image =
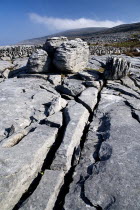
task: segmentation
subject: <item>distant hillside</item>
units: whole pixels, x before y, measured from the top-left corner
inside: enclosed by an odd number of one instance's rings
[[[114,27],[110,28],[100,27],[95,27],[85,28],[69,30],[54,34],[42,37],[31,39],[23,41],[20,43],[18,44],[26,44],[24,45],[33,44],[31,45],[38,44],[44,44],[47,38],[57,36],[65,36],[69,38],[70,39],[76,38],[77,37],[82,38],[89,41],[91,39],[89,38],[94,38],[102,36],[102,35],[108,37],[108,34],[110,34],[110,38],[112,36],[113,38],[113,34],[121,33],[127,33],[139,32],[140,30],[140,23],[134,23],[130,24],[124,24]],[[126,34],[124,35],[127,36]]]
[[[47,38],[57,36],[65,36],[69,38],[83,37],[87,37],[92,35],[93,33],[101,31],[107,29],[103,27],[91,27],[89,28],[85,28],[77,29],[69,30],[62,32],[46,36],[32,39],[26,40],[25,40],[18,44],[43,44],[44,44]]]
[[[105,34],[116,33],[125,32],[129,32],[140,31],[140,23],[133,23],[131,24],[123,24],[112,28],[106,29],[102,31],[101,30],[101,34]],[[100,33],[99,31],[99,33],[97,32],[99,35]]]

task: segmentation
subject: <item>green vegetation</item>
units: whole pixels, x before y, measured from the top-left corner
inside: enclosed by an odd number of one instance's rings
[[[140,33],[138,32],[139,33],[135,33],[131,35],[132,38],[137,39],[140,37]]]
[[[104,45],[105,47],[110,46],[114,47],[119,48],[123,47],[128,48],[140,47],[140,41],[137,39],[133,39],[135,40],[131,40],[123,42],[119,42],[110,44],[106,44]]]
[[[129,50],[131,51],[126,52],[125,54],[128,56],[135,57],[139,57],[140,56],[140,52],[136,52]]]
[[[97,71],[101,73],[105,72],[104,71],[104,68],[97,69],[87,68],[84,70],[90,70]]]

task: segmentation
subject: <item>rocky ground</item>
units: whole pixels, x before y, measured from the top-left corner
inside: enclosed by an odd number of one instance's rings
[[[28,70],[26,65],[28,58],[16,59],[13,62],[0,60],[0,67],[1,74],[0,83],[0,163],[1,167],[0,174],[0,210],[52,210],[87,210],[93,209],[114,210],[140,210],[140,182],[139,178],[140,172],[139,162],[140,158],[140,63],[140,57],[133,58],[121,55],[132,63],[128,77],[118,80],[103,80],[103,70],[105,66],[107,55],[103,56],[90,56],[88,65],[85,70],[75,74],[63,74],[57,73],[35,74],[27,73]]]

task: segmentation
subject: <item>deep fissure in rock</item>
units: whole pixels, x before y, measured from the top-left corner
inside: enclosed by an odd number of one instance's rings
[[[56,202],[54,207],[53,210],[59,210],[57,209],[64,210],[64,208],[65,198],[69,191],[69,187],[73,180],[73,174],[75,170],[75,167],[78,165],[79,161],[78,162],[76,165],[72,165],[71,169],[69,171],[66,175],[64,181],[64,183],[61,189]],[[89,129],[90,123],[91,122],[94,115],[94,113],[98,106],[101,96],[101,92],[104,86],[103,84],[103,86],[98,93],[97,100],[97,102],[94,109],[92,113],[91,112],[87,123],[84,129],[80,144],[80,149],[82,153],[82,151],[84,146],[85,140],[86,142],[86,137]],[[85,198],[91,207],[92,206],[93,206],[89,200],[88,202],[88,198]],[[79,160],[80,160],[81,155],[80,153]],[[77,97],[75,97],[75,98],[77,102]],[[74,160],[71,162],[74,163]],[[74,153],[73,156],[74,158]],[[101,209],[100,207],[99,209]],[[78,102],[79,104],[79,101]],[[81,192],[82,194],[82,191]]]
[[[13,209],[14,210],[18,210],[23,203],[26,202],[26,201],[33,193],[39,184],[43,175],[45,170],[48,169],[50,169],[50,167],[52,163],[54,158],[55,158],[55,154],[61,143],[63,139],[64,134],[67,124],[65,123],[64,112],[63,114],[63,119],[62,126],[59,128],[55,142],[50,149],[46,157],[46,159],[45,159],[41,170],[40,173],[39,172],[36,178],[35,178],[26,192],[24,193],[19,201]],[[40,124],[46,124],[45,120],[41,121],[40,120]],[[65,111],[63,110],[62,110],[63,112]]]

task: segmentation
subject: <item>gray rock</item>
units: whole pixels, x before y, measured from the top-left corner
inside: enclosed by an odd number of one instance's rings
[[[54,74],[48,76],[48,81],[52,83],[52,84],[56,86],[61,84],[61,75],[57,74],[56,75]]]
[[[88,88],[82,92],[80,96],[78,97],[78,101],[81,103],[91,112],[93,111],[95,106],[97,103],[98,97],[97,99],[98,93],[99,92],[97,88],[93,87],[90,87]]]
[[[129,87],[135,91],[140,93],[140,88],[134,84],[136,83],[135,79],[133,80],[132,81],[131,77],[124,77],[126,78],[122,78],[121,80],[124,86],[125,86]]]
[[[55,37],[49,38],[46,40],[46,42],[43,47],[44,50],[48,52],[47,53],[49,54],[49,56],[53,57],[56,50],[63,42],[68,41],[67,37],[61,37],[63,36],[59,37]]]
[[[4,61],[11,61],[11,58],[8,56],[3,56],[5,57],[1,57],[0,59]]]
[[[85,91],[85,86],[81,83],[83,83],[83,81],[71,78],[70,76],[69,78],[65,78],[63,82],[63,85],[58,86],[57,89],[62,93],[72,96],[76,96],[80,94],[84,89]]]
[[[98,81],[100,79],[102,74],[99,72],[95,70],[88,70],[80,72],[79,71],[78,75],[82,80],[87,81]]]
[[[90,54],[89,61],[87,68],[91,69],[98,70],[104,67],[105,67],[107,57],[109,56],[107,55],[97,56],[93,55],[95,56],[91,55]]]
[[[50,116],[45,119],[45,124],[46,124],[52,127],[56,127],[60,128],[62,125],[63,120],[62,117],[62,112],[59,112],[55,113],[56,114]]]
[[[1,74],[3,78],[8,78],[9,77],[10,71],[11,70],[8,69],[4,70]]]
[[[87,66],[89,54],[89,47],[86,42],[84,42],[80,39],[75,39],[77,40],[73,40],[62,43],[56,50],[54,56],[53,63],[57,69],[63,72],[67,72],[74,73],[78,72],[82,70]]]
[[[59,107],[61,108],[61,99],[59,100],[61,97],[50,85],[50,83],[48,83],[41,79],[25,78],[27,79],[19,79],[13,78],[15,79],[10,79],[3,81],[5,82],[0,83],[0,138],[0,142],[9,136],[9,130],[13,124],[14,128],[15,126],[15,132],[19,133],[20,132],[26,127],[27,127],[31,124],[33,120],[39,121],[45,118],[46,118],[47,111],[49,107],[51,108],[50,104],[53,100],[58,98],[59,103]],[[60,110],[56,107],[57,110],[59,111]],[[62,103],[63,101],[65,99],[62,99]]]
[[[63,183],[64,176],[64,172],[62,171],[60,171],[46,170],[38,186],[34,192],[29,198],[23,205],[20,209],[21,210],[49,210],[53,209],[54,205],[61,187]],[[57,180],[56,178],[57,176]]]
[[[58,128],[52,128],[48,126],[44,125],[39,125],[36,129],[35,131],[30,133],[26,136],[16,145],[10,148],[0,148],[0,160],[1,168],[4,169],[0,171],[0,195],[1,193],[0,199],[0,203],[1,209],[9,210],[13,208],[23,194],[28,188],[32,182],[38,174],[38,173],[41,169],[45,158],[55,140],[57,134]]]
[[[116,210],[125,209],[123,210],[135,209],[135,210],[139,209],[140,203],[140,196],[137,190],[140,188],[139,177],[140,170],[138,166],[139,164],[140,153],[139,134],[139,130],[140,126],[138,118],[136,116],[135,108],[129,105],[129,101],[121,95],[118,95],[116,90],[120,84],[114,82],[114,90],[110,89],[108,84],[107,88],[104,88],[101,93],[101,99],[99,103],[98,108],[91,124],[89,130],[79,164],[76,168],[73,178],[73,183],[71,184],[69,192],[66,197],[65,202],[64,209],[68,210],[72,205],[74,209],[79,209],[79,205],[83,210],[96,207],[104,209]],[[131,94],[126,96],[130,99],[132,97]],[[132,90],[129,87],[128,90]]]
[[[4,61],[0,60],[0,72],[1,74],[4,70],[9,69],[13,69],[14,67],[14,66],[11,61]]]
[[[48,115],[53,115],[55,113],[59,111],[65,107],[66,107],[67,103],[68,102],[64,99],[60,97],[57,97],[53,99],[50,103],[50,107],[48,108],[47,115],[50,116]]]
[[[31,73],[40,73],[49,72],[50,64],[50,58],[48,56],[47,52],[41,49],[37,49],[39,50],[35,50],[37,51],[35,52],[30,56],[27,64],[28,72]]]
[[[83,131],[88,120],[89,114],[86,108],[81,105],[82,104],[77,103],[74,101],[70,101],[67,108],[66,109],[65,114],[65,118],[67,125],[63,140],[59,148],[56,153],[55,158],[51,166],[51,169],[54,170],[63,170],[66,172],[68,172],[71,166],[72,157],[75,149],[79,146],[81,138],[83,134]]]
[[[129,61],[125,60],[124,58],[118,57],[108,57],[106,64],[105,70],[104,73],[104,78],[107,79],[112,80],[116,80],[120,79],[124,77],[128,74],[130,66],[131,65]]]

